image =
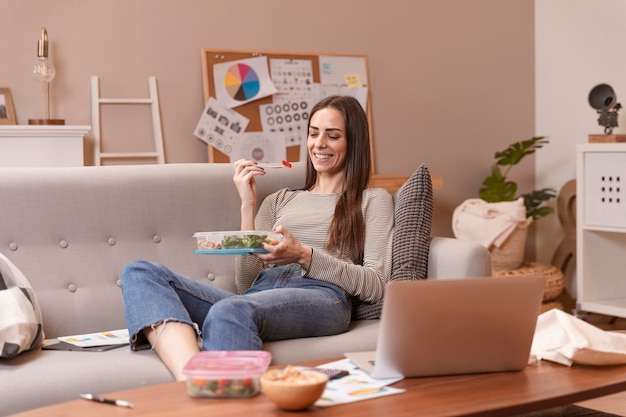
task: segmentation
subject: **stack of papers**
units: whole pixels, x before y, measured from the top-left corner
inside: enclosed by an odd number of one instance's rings
[[[349,375],[337,379],[329,380],[322,396],[314,405],[324,407],[354,402],[402,393],[406,390],[387,386],[402,379],[403,378],[383,379],[374,379],[366,372],[357,367],[350,359],[344,359],[318,366],[318,368],[343,369],[348,371]]]
[[[106,331],[102,332],[78,335],[58,337],[58,341],[69,343],[76,346],[81,347],[107,346],[129,344],[129,336],[128,329],[121,329],[119,330]]]

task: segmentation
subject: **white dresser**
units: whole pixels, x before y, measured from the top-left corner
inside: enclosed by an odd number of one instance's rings
[[[0,167],[49,167],[80,166],[84,165],[84,137],[91,127],[82,125],[75,126],[67,125],[0,125]]]

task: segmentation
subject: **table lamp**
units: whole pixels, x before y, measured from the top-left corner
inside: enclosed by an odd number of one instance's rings
[[[56,73],[55,68],[48,56],[48,36],[46,28],[42,26],[41,33],[41,38],[38,42],[37,61],[34,65],[32,73],[35,79],[44,85],[46,109],[46,119],[29,119],[29,125],[64,125],[64,120],[60,119],[50,119],[50,100],[49,85]]]

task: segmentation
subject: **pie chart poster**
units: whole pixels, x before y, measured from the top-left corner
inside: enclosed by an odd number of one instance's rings
[[[264,97],[272,95],[277,91],[273,83],[269,74],[268,61],[266,56],[215,64],[214,67],[214,76],[216,99],[224,106],[228,108],[233,108]]]

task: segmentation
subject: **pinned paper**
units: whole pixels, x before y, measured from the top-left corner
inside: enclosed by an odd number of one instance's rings
[[[235,144],[247,128],[249,119],[231,109],[227,108],[218,102],[215,98],[211,97],[208,101],[198,122],[194,131],[195,136],[224,153],[228,155],[232,153]]]
[[[350,84],[345,81],[347,76],[358,76],[359,80],[367,79],[366,60],[362,57],[340,56],[319,56],[320,74],[320,83],[341,86],[346,86]],[[364,86],[361,82],[359,86],[360,87]]]
[[[288,59],[270,59],[271,77],[279,95],[285,96],[289,100],[299,100],[310,96],[313,83],[312,60]]]
[[[258,163],[280,163],[287,158],[285,144],[284,133],[278,132],[273,133],[265,132],[246,132],[237,142],[233,148],[231,156],[231,161],[242,159],[246,159],[254,161]]]
[[[345,77],[348,88],[359,88],[363,86],[363,85],[358,74],[347,74]]]
[[[269,75],[267,56],[262,56],[231,62],[220,63],[214,65],[214,78],[216,98],[228,108],[236,107],[244,104],[273,94],[277,91]]]
[[[302,143],[306,143],[308,118],[313,104],[311,101],[302,100],[304,101],[284,101],[280,103],[265,104],[259,106],[262,128],[264,132],[274,133],[277,132],[284,134],[285,146],[296,146]]]

